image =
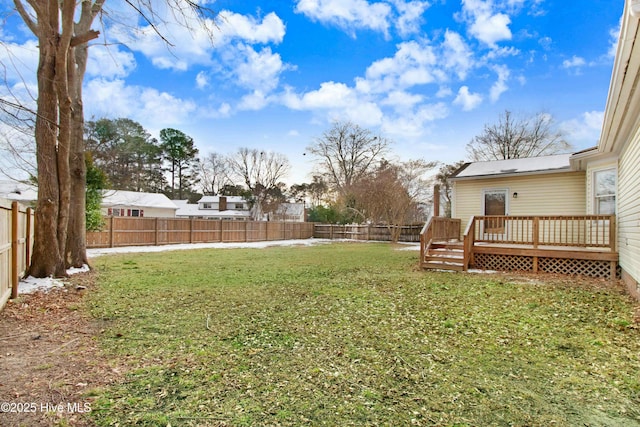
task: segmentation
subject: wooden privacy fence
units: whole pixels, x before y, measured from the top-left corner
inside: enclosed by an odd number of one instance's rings
[[[400,228],[399,241],[404,242],[420,242],[420,232],[423,226],[422,224],[416,225],[397,226],[373,225],[347,225],[325,224],[315,224],[314,228],[313,237],[317,238],[332,239],[345,239],[362,240],[385,241],[392,241],[391,237],[392,229],[396,230]]]
[[[87,248],[94,248],[179,244],[225,242],[249,242],[296,239],[305,239],[313,237],[313,224],[297,222],[261,222],[221,220],[166,218],[108,217],[104,229],[96,232],[87,232]]]
[[[0,309],[5,305],[8,299],[17,297],[19,279],[25,272],[30,262],[31,250],[33,242],[33,212],[31,208],[26,208],[15,202],[0,199]]]

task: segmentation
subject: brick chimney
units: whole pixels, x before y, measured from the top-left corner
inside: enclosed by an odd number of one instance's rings
[[[227,200],[226,196],[220,196],[219,199],[219,211],[223,211],[227,210]]]

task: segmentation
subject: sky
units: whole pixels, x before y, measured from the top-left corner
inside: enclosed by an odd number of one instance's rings
[[[576,151],[596,145],[600,132],[624,4],[624,0],[375,0],[330,0],[198,1],[216,12],[211,39],[201,27],[178,25],[170,11],[164,10],[159,0],[156,11],[167,19],[158,28],[173,45],[168,47],[122,0],[106,0],[107,18],[93,28],[101,30],[101,38],[91,43],[89,64],[84,84],[85,118],[90,119],[127,117],[138,122],[157,139],[160,129],[172,127],[192,137],[202,156],[213,152],[229,155],[242,146],[286,154],[292,166],[287,183],[310,182],[315,162],[304,150],[339,120],[349,120],[393,141],[389,157],[394,160],[422,159],[450,163],[467,159],[466,144],[487,125],[495,123],[506,109],[523,118],[542,112],[550,114]],[[0,29],[0,60],[11,92],[27,99],[36,99],[37,41],[12,9],[14,1],[0,0],[5,11]]]

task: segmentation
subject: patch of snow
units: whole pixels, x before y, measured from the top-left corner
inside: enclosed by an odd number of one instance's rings
[[[53,288],[64,287],[64,282],[60,279],[56,279],[51,277],[45,278],[36,278],[29,276],[20,280],[18,287],[18,294],[30,294],[37,291],[47,291]],[[86,264],[79,268],[71,268],[67,270],[67,275],[72,275],[90,271],[90,267]]]
[[[405,251],[420,251],[420,243],[406,242],[399,242],[399,244],[405,245],[405,247],[399,248],[396,250]]]
[[[30,294],[40,290],[47,291],[53,288],[60,287],[64,287],[64,283],[59,279],[55,279],[51,277],[45,278],[35,278],[31,276],[22,279],[18,286],[18,294]]]
[[[155,246],[133,246],[109,248],[105,248],[87,249],[87,255],[91,258],[110,254],[123,253],[134,253],[159,252],[181,250],[204,249],[233,249],[242,248],[261,249],[276,246],[310,246],[329,243],[338,241],[339,240],[319,239],[307,239],[251,242],[233,243],[207,243],[185,244],[179,244]]]

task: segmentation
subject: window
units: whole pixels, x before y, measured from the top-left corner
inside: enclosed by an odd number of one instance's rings
[[[212,204],[210,203],[203,203],[203,204],[202,208],[205,209],[212,209]]]
[[[137,209],[131,209],[131,214],[130,216],[134,217],[138,217],[142,216],[141,214],[141,210]]]
[[[594,213],[597,214],[606,215],[615,214],[616,182],[616,168],[594,171]]]
[[[117,208],[112,208],[111,211],[111,215],[114,216],[124,216],[124,212],[121,212],[121,209]]]

